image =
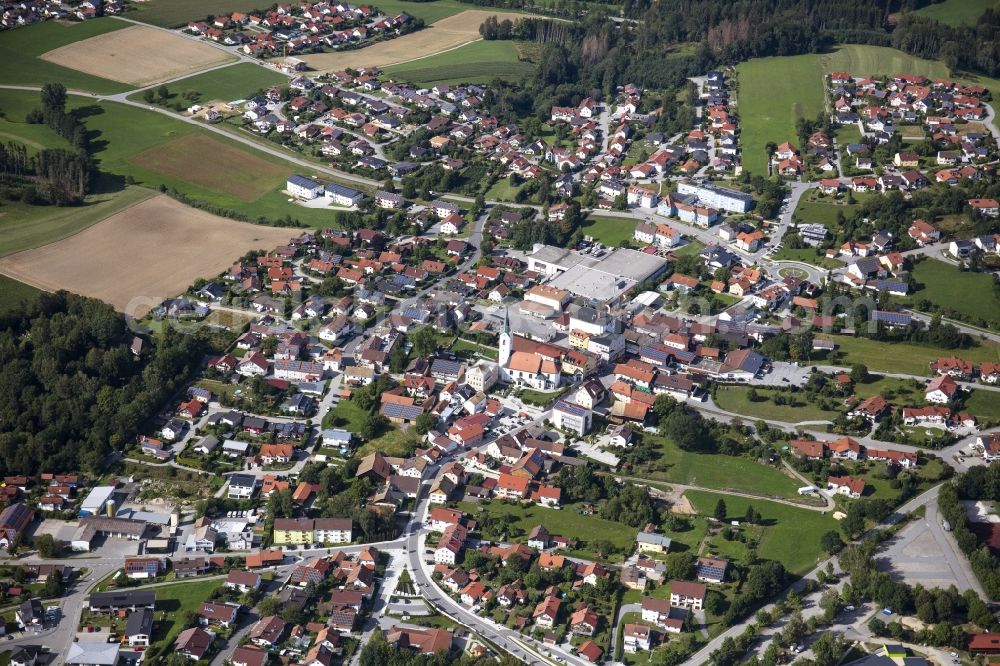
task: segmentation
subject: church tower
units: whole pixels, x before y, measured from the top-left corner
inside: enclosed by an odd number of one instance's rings
[[[499,349],[498,358],[499,371],[502,381],[509,381],[509,375],[506,369],[512,352],[512,341],[509,320],[509,314],[507,309],[505,309],[503,329],[499,336],[498,345]]]

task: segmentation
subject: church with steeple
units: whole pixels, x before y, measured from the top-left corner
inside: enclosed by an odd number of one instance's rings
[[[498,360],[500,376],[501,381],[508,383],[512,381],[508,370],[508,366],[512,351],[512,339],[509,321],[509,311],[505,307],[503,328],[499,336],[498,345]]]

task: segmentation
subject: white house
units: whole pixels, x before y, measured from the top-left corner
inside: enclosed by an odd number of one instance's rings
[[[293,175],[288,178],[286,185],[286,190],[293,196],[297,198],[309,200],[315,199],[323,193],[323,185],[320,183],[305,177],[297,175]]]

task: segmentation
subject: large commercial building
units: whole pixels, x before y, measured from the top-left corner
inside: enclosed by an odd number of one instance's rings
[[[678,193],[695,195],[699,201],[713,208],[740,213],[750,210],[754,204],[753,198],[748,194],[710,184],[697,184],[690,181],[680,181],[678,185]]]
[[[79,513],[80,517],[95,515],[101,515],[111,500],[115,490],[115,486],[98,486],[93,489],[82,502]]]
[[[528,268],[552,278],[545,286],[565,291],[576,297],[582,298],[593,304],[609,303],[615,301],[637,284],[658,277],[666,269],[668,262],[661,257],[625,248],[612,249],[602,256],[590,255],[551,246],[537,245],[532,253],[527,256]]]

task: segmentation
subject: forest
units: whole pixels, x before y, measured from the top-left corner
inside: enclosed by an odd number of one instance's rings
[[[204,329],[187,336],[167,327],[152,340],[151,351],[138,358],[129,350],[134,334],[128,330],[124,316],[98,300],[61,292],[53,294],[41,293],[34,300],[0,316],[0,474],[28,474],[82,470],[93,473],[103,470],[109,455],[133,441],[154,416],[196,372],[205,354],[222,352],[229,336]]]

